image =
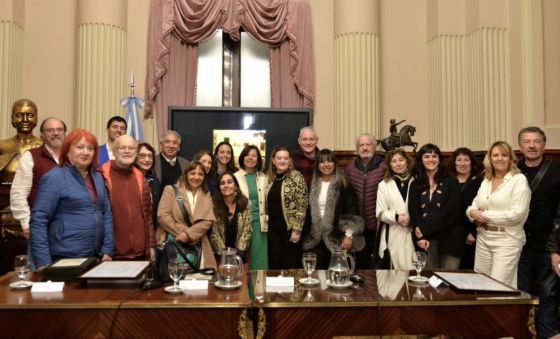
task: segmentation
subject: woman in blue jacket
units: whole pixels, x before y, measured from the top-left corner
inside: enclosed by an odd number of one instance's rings
[[[98,144],[94,135],[85,130],[76,128],[67,136],[61,149],[61,166],[54,168],[41,178],[37,195],[32,211],[30,223],[31,235],[30,239],[32,256],[37,268],[41,270],[50,263],[61,258],[72,258],[96,256],[103,260],[111,260],[114,248],[113,237],[113,225],[111,207],[102,176],[96,169],[98,154]]]

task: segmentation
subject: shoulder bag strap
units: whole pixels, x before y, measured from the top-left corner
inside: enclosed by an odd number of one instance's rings
[[[177,202],[181,210],[186,223],[188,227],[192,227],[192,224],[187,211],[184,205],[184,200],[182,196],[179,191],[178,187],[176,185],[172,185],[174,189]]]
[[[530,184],[530,188],[533,193],[540,183],[542,179],[546,173],[551,164],[552,160],[546,160],[541,167],[534,178],[533,179]]]

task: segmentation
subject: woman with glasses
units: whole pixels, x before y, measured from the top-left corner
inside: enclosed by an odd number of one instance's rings
[[[149,184],[151,189],[152,205],[153,210],[154,226],[154,230],[157,230],[158,226],[157,219],[157,211],[160,199],[159,192],[161,192],[161,186],[159,181],[154,171],[155,151],[153,147],[148,143],[144,142],[138,144],[137,153],[136,159],[134,165],[136,167],[143,173]]]

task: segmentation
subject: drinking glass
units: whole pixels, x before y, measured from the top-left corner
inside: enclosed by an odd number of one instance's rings
[[[178,286],[178,282],[182,276],[185,272],[185,264],[178,261],[179,260],[175,258],[173,259],[169,259],[168,262],[168,266],[169,274],[171,278],[173,281],[173,286],[170,290],[172,291],[170,292],[177,292],[182,291],[182,288]]]
[[[415,301],[422,301],[426,300],[426,296],[422,293],[422,288],[418,287],[416,287],[416,290],[412,297],[412,300]]]
[[[306,283],[310,284],[313,283],[313,278],[312,280],[311,276],[314,271],[316,267],[317,258],[315,253],[311,252],[309,252],[303,254],[302,259],[303,267],[308,276],[307,275]]]
[[[23,282],[30,269],[29,265],[28,256],[26,255],[16,255],[14,261],[14,269],[18,277],[19,281],[17,284],[18,287],[23,287],[27,285]]]
[[[414,266],[417,273],[415,280],[419,281],[424,280],[420,275],[421,271],[422,271],[426,264],[426,253],[422,251],[416,251],[412,253],[412,262]]]

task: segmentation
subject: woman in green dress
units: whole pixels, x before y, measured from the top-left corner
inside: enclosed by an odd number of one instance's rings
[[[251,244],[249,250],[249,270],[264,270],[268,269],[268,243],[267,236],[268,226],[265,211],[265,187],[267,179],[262,170],[263,163],[261,154],[258,148],[252,144],[243,149],[239,157],[239,165],[241,168],[234,174],[238,181],[241,192],[248,197],[251,203],[252,213],[252,233]]]

